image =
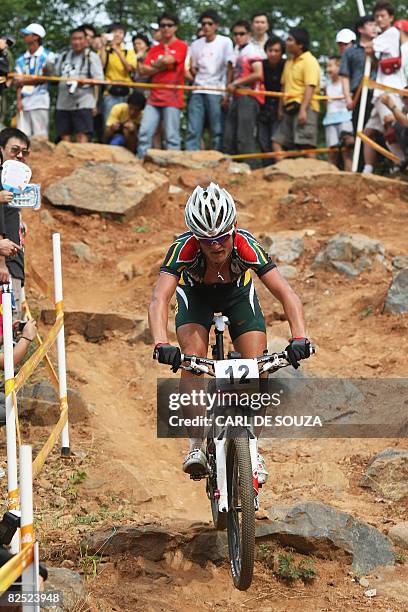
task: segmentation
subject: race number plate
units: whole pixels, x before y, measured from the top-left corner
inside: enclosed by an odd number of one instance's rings
[[[231,388],[231,386],[236,386],[243,387],[253,385],[254,379],[258,379],[259,377],[258,365],[256,359],[231,359],[229,360],[224,360],[216,361],[214,365],[216,380],[216,384],[217,388]]]

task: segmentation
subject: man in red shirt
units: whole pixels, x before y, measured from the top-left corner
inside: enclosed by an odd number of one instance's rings
[[[152,89],[145,108],[139,134],[138,157],[143,158],[147,149],[151,147],[153,137],[161,121],[163,122],[164,139],[166,149],[180,150],[180,120],[181,110],[184,106],[184,90],[168,89]],[[152,47],[147,54],[143,64],[139,68],[140,73],[151,77],[151,83],[184,85],[184,67],[187,50],[187,44],[176,37],[177,26],[179,22],[178,17],[166,12],[159,17],[159,27],[162,35],[160,43]]]

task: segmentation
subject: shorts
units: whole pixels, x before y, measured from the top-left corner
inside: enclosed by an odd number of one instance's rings
[[[384,125],[384,118],[389,115],[393,116],[392,111],[388,107],[381,103],[379,97],[378,97],[373,100],[373,108],[371,112],[370,116],[365,126],[365,128],[373,129],[383,134],[385,130]],[[402,103],[401,99],[398,95],[394,94],[389,94],[395,104],[400,111],[402,108]]]
[[[290,150],[298,148],[316,147],[317,143],[318,125],[318,113],[308,107],[306,123],[302,125],[298,125],[298,114],[292,115],[285,113],[276,133],[273,137],[273,141]]]
[[[36,109],[32,110],[24,110],[20,113],[17,113],[17,128],[21,130],[30,138],[33,136],[42,136],[48,138],[49,122],[49,109]]]
[[[352,121],[348,121],[340,123],[325,126],[325,130],[326,146],[330,148],[336,146],[340,144],[340,136],[342,132],[344,132],[352,135],[354,131]]]
[[[60,110],[56,110],[56,128],[58,136],[71,135],[82,133],[92,136],[93,132],[93,118],[92,109],[77,109],[72,111]]]
[[[266,332],[265,320],[256,294],[254,285],[249,272],[247,272],[240,287],[235,283],[225,283],[206,285],[197,285],[193,287],[186,285],[178,285],[176,291],[177,302],[176,307],[176,329],[182,325],[192,323],[201,325],[209,331],[211,327],[215,313],[221,313],[229,318],[229,331],[232,342],[242,334],[251,331],[259,331]]]

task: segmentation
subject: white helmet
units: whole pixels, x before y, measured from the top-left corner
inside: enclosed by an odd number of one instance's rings
[[[236,210],[234,201],[232,197],[226,190],[211,182],[208,188],[196,187],[187,202],[185,210],[185,221],[187,226],[193,234],[199,238],[211,238],[221,234],[230,230],[236,219]]]

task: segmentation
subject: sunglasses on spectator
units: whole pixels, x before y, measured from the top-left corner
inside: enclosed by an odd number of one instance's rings
[[[177,24],[173,23],[164,22],[159,24],[159,27],[164,29],[165,28],[170,28],[175,27],[175,25]]]
[[[233,36],[244,36],[249,33],[246,31],[235,31],[234,33],[233,31]]]
[[[10,153],[15,156],[19,155],[20,153],[24,156],[22,157],[27,157],[30,155],[30,151],[26,148],[21,147],[17,145],[14,145],[9,148]]]
[[[215,24],[213,23],[215,22],[207,20],[209,21],[202,21],[201,24],[202,27],[207,26],[211,26]]]
[[[230,236],[232,236],[233,232],[234,232],[234,228],[232,228],[232,229],[225,233],[219,236],[212,238],[198,238],[199,242],[200,242],[205,245],[210,246],[214,244],[222,244],[227,241]]]

